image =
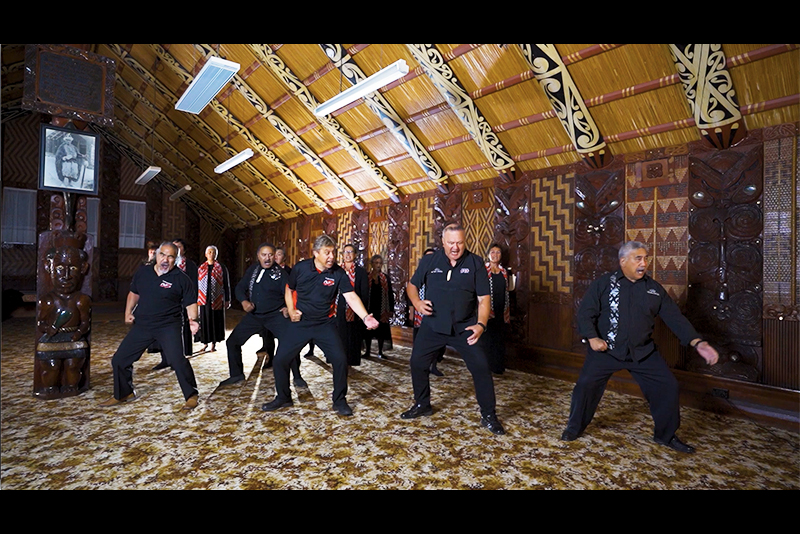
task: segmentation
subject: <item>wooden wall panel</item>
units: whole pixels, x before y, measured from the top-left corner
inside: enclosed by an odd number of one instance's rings
[[[531,186],[529,180],[522,180],[514,184],[503,184],[495,187],[494,242],[500,243],[504,250],[503,264],[517,277],[517,287],[510,295],[512,329],[509,334],[515,343],[524,344],[528,341],[528,322],[530,297],[531,257],[530,243],[531,227],[530,217],[531,199]]]
[[[465,229],[466,248],[486,261],[488,248],[494,240],[495,201],[494,196],[494,187],[478,187],[464,187],[462,198],[462,224]]]

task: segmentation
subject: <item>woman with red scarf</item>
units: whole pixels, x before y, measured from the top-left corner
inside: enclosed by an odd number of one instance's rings
[[[487,253],[489,262],[485,263],[490,284],[491,310],[485,333],[479,341],[485,344],[485,352],[488,358],[490,368],[494,374],[502,374],[505,369],[505,339],[508,334],[507,330],[510,323],[510,305],[509,292],[514,290],[515,278],[508,270],[501,265],[502,250],[499,244],[493,243],[489,248]]]
[[[198,267],[198,297],[199,315],[201,327],[199,332],[200,342],[204,343],[203,350],[204,352],[211,343],[211,352],[215,351],[215,343],[225,340],[225,309],[230,308],[231,296],[229,277],[227,268],[216,260],[218,252],[217,247],[211,245],[206,248],[205,255],[208,261],[201,263]]]
[[[365,337],[366,351],[364,356],[369,358],[371,350],[371,343],[374,336],[378,341],[378,358],[386,358],[383,351],[385,341],[389,339],[389,348],[391,348],[391,338],[390,319],[394,311],[394,296],[389,278],[386,274],[382,272],[383,260],[381,256],[377,254],[371,258],[371,270],[369,274],[369,289],[368,310],[379,322],[378,328],[374,330],[366,330]]]

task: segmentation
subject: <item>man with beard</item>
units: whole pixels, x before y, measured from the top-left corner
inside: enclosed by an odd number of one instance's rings
[[[194,409],[198,403],[197,385],[191,364],[185,357],[182,330],[189,330],[194,334],[199,330],[196,286],[182,270],[174,268],[179,251],[173,243],[165,242],[159,247],[153,268],[142,267],[134,273],[126,303],[125,322],[133,326],[118,348],[112,359],[114,386],[113,396],[99,405],[104,407],[115,406],[135,398],[133,383],[133,364],[139,360],[144,350],[154,341],[158,342],[166,361],[174,370],[185,399],[184,410]]]
[[[245,380],[242,355],[242,346],[255,334],[265,331],[272,336],[282,339],[285,328],[288,323],[288,314],[284,300],[287,277],[284,269],[274,261],[275,247],[269,243],[263,243],[259,246],[257,254],[258,262],[249,267],[235,289],[235,296],[247,313],[231,333],[226,342],[230,377],[218,384],[222,387],[235,384]],[[299,365],[300,361],[298,356],[291,363],[291,368],[294,375],[294,383],[296,387],[308,387],[300,374]]]

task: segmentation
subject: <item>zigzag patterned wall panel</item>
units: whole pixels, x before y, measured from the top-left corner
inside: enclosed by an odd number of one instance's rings
[[[688,221],[689,215],[688,188],[688,165],[687,150],[684,146],[673,149],[666,149],[657,153],[640,154],[629,156],[625,167],[627,196],[626,209],[626,241],[635,240],[648,244],[650,248],[650,274],[663,285],[673,299],[681,306],[686,302],[687,278],[686,256],[688,252]]]
[[[530,288],[531,292],[547,292],[570,293],[573,281],[571,266],[573,251],[572,235],[574,227],[573,218],[574,175],[569,174],[532,180],[531,186],[530,221],[531,226],[530,239],[531,247]]]
[[[462,224],[465,229],[465,237],[467,249],[485,259],[488,248],[494,240],[494,187],[464,190],[462,200]]]
[[[124,156],[121,158],[120,181],[120,197],[142,197],[146,196],[146,187],[134,184],[136,179],[141,173],[143,169],[138,168],[129,158]]]
[[[434,210],[435,200],[433,196],[428,196],[411,200],[409,203],[409,234],[410,250],[409,254],[410,276],[414,273],[421,257],[427,248],[436,247],[440,246],[440,243],[436,241],[435,232],[435,225],[433,216]]]
[[[351,241],[353,232],[353,211],[338,214],[337,221],[337,260],[341,262],[341,253],[343,246]]]
[[[39,140],[40,115],[32,114],[3,124],[4,131],[3,140],[5,144],[2,153],[2,169],[3,185],[23,188],[38,189]]]

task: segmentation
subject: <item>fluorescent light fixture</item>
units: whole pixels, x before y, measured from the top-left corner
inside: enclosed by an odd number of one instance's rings
[[[176,110],[197,114],[211,101],[239,70],[240,64],[217,57],[211,57],[205,64],[175,105]]]
[[[371,76],[342,92],[319,106],[314,110],[314,114],[319,117],[325,116],[378,89],[408,74],[409,70],[407,63],[401,59],[379,71]]]
[[[157,166],[150,166],[135,180],[135,184],[140,185],[145,185],[155,176],[161,171],[161,168]]]
[[[188,184],[173,193],[169,198],[170,201],[173,201],[179,198],[188,192],[192,190],[192,186]]]
[[[234,156],[224,162],[220,164],[214,169],[217,174],[220,174],[235,166],[249,158],[254,155],[253,149],[247,148]]]

